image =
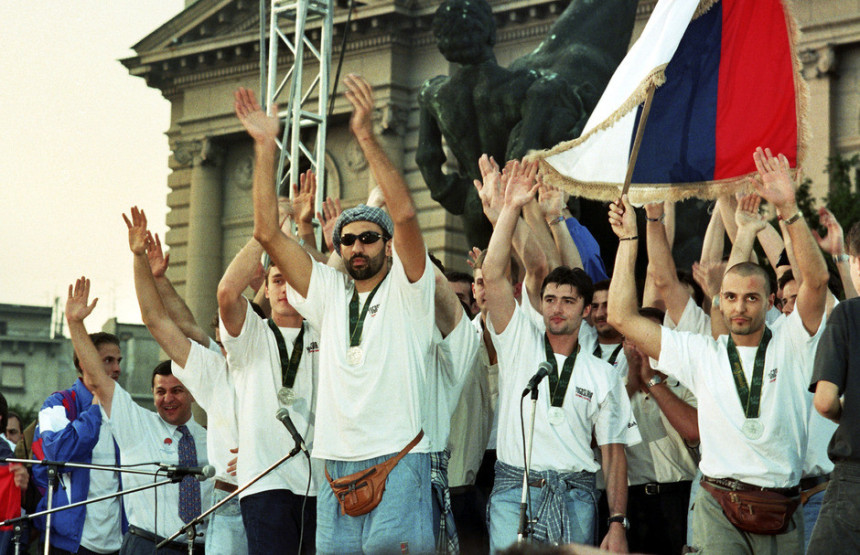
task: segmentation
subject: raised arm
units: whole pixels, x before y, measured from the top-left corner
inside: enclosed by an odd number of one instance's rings
[[[229,334],[234,337],[239,335],[243,327],[247,310],[247,300],[242,296],[257,271],[263,251],[262,247],[256,239],[251,238],[236,255],[231,262],[218,285],[217,296],[221,323]]]
[[[279,226],[277,197],[275,187],[275,163],[279,125],[277,117],[266,115],[257,102],[252,91],[241,88],[236,91],[234,107],[237,116],[254,141],[255,163],[253,182],[254,226],[254,237],[268,253],[275,264],[283,273],[288,283],[302,296],[306,296],[312,271],[311,259],[298,242],[283,233]],[[277,106],[272,106],[272,111],[277,112]]]
[[[823,238],[815,229],[812,232],[821,249],[831,255],[839,273],[846,300],[858,296],[850,276],[850,265],[846,252],[843,229],[831,211],[822,206],[819,210],[819,223],[828,231]]]
[[[95,298],[89,305],[90,280],[82,276],[75,282],[74,286],[70,285],[65,310],[70,335],[73,347],[78,357],[83,380],[88,389],[93,392],[94,400],[99,402],[109,418],[115,382],[104,370],[104,366],[97,349],[90,338],[84,324],[85,318],[91,314],[99,299]]]
[[[759,211],[761,199],[758,195],[753,194],[742,197],[738,202],[735,217],[735,221],[738,229],[726,268],[730,268],[739,263],[750,260],[757,234],[768,225]]]
[[[754,154],[756,166],[761,176],[761,183],[756,182],[756,187],[759,194],[775,206],[780,217],[785,221],[788,234],[791,240],[799,271],[804,279],[799,287],[796,305],[807,332],[814,334],[819,327],[825,308],[829,275],[826,265],[818,246],[796,204],[794,183],[789,174],[789,162],[785,156],[774,157],[768,149],[764,151],[759,147]]]
[[[186,303],[179,295],[166,275],[166,271],[169,265],[169,254],[164,254],[160,239],[157,233],[153,234],[149,232],[147,241],[146,254],[151,272],[162,303],[170,317],[181,330],[185,336],[203,345],[208,345],[209,335],[197,322]]]
[[[435,321],[437,326],[443,337],[447,337],[459,324],[461,319],[464,315],[464,310],[455,292],[447,279],[439,268],[434,266],[436,287],[434,295],[435,311]]]
[[[123,213],[123,218],[128,228],[129,246],[133,256],[134,284],[143,322],[155,340],[170,358],[181,367],[185,367],[191,345],[187,337],[170,316],[162,301],[147,255],[147,250],[153,237],[148,233],[145,212],[133,206],[131,212],[131,220]],[[209,345],[207,335],[203,345]]]
[[[554,243],[560,259],[560,264],[572,268],[583,268],[583,263],[578,249],[566,224],[566,219],[563,214],[565,209],[565,195],[560,189],[544,184],[539,174],[538,179],[540,186],[538,193],[538,201],[545,220],[551,232]]]
[[[638,233],[635,211],[625,195],[619,200],[610,204],[609,219],[613,231],[620,239],[608,295],[608,323],[624,336],[629,339],[646,354],[655,359],[659,358],[661,345],[661,326],[638,313],[635,280],[635,267],[638,244]]]
[[[353,112],[350,122],[350,127],[367,161],[373,177],[382,190],[394,227],[393,243],[395,250],[403,265],[407,278],[414,283],[425,273],[426,249],[418,222],[417,215],[409,189],[401,174],[391,161],[377,140],[373,130],[371,117],[374,107],[372,88],[364,78],[350,73],[344,81],[347,88],[346,97],[353,106]]]
[[[678,278],[676,268],[666,232],[664,206],[662,202],[645,204],[648,264],[647,272],[653,283],[659,296],[665,303],[666,311],[673,322],[679,322],[686,307],[690,295]]]
[[[528,180],[512,178],[521,170],[517,167],[512,170],[514,173],[508,183],[504,193],[504,203],[493,231],[482,268],[482,275],[484,282],[487,311],[493,327],[497,333],[502,333],[506,328],[516,308],[516,302],[510,282],[506,279],[505,269],[510,259],[512,238],[523,206],[533,198],[539,185],[535,184],[529,188]]]
[[[495,227],[504,204],[504,191],[516,167],[517,179],[524,179],[529,183],[534,183],[534,174],[530,174],[516,162],[511,162],[503,175],[494,159],[485,154],[477,161],[482,175],[482,180],[473,180],[482,204],[484,213],[491,225]],[[524,284],[529,293],[527,297],[531,300],[536,309],[540,310],[538,294],[543,280],[549,271],[549,266],[545,253],[531,232],[531,228],[522,217],[518,217],[511,242],[514,251],[523,263],[526,272]]]
[[[317,183],[315,174],[310,169],[300,175],[300,182],[298,186],[293,183],[293,196],[292,207],[296,223],[298,236],[305,249],[314,259],[323,264],[327,262],[327,257],[321,253],[317,246],[313,225],[314,205],[316,197]],[[285,234],[290,233],[281,226]]]

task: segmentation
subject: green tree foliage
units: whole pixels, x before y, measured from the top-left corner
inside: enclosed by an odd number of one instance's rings
[[[828,195],[822,200],[831,211],[842,226],[846,234],[854,223],[860,221],[860,190],[857,189],[860,182],[860,154],[855,154],[849,158],[838,155],[833,156],[829,158],[826,170],[830,180],[830,187]]]

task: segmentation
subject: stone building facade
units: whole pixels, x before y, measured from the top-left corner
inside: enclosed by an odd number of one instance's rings
[[[225,267],[252,233],[251,181],[252,147],[232,112],[232,93],[239,85],[259,90],[259,3],[251,0],[197,0],[133,47],[137,55],[123,61],[131,75],[144,78],[148,85],[161,91],[171,104],[171,117],[166,134],[171,147],[166,241],[171,251],[170,276],[200,322],[209,322],[216,309],[215,290]],[[449,66],[436,48],[429,26],[440,0],[375,0],[355,3],[342,71],[363,74],[374,86],[380,115],[377,124],[386,146],[411,187],[428,247],[449,267],[464,269],[467,246],[459,217],[447,213],[432,199],[414,162],[418,130],[417,90],[428,77],[449,73]],[[823,171],[828,155],[860,151],[860,0],[805,0],[794,2],[794,11],[803,32],[800,49],[811,91],[810,120],[814,136],[805,167],[814,182],[816,199],[828,190]],[[498,24],[496,54],[499,64],[506,65],[538,44],[567,2],[554,0],[491,0]],[[329,124],[327,151],[328,195],[341,197],[347,207],[366,197],[372,179],[348,131],[349,104],[338,94]],[[342,6],[335,11],[334,60],[338,58],[348,16]],[[640,0],[635,37],[644,25],[657,0]],[[287,65],[292,61],[283,55],[279,63]]]

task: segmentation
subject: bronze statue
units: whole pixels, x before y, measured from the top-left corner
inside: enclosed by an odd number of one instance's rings
[[[523,156],[533,149],[547,149],[579,135],[610,78],[627,51],[633,27],[638,0],[572,0],[537,48],[505,68],[498,65],[493,50],[496,26],[490,5],[484,0],[445,0],[435,12],[433,30],[440,51],[447,60],[460,65],[451,75],[434,77],[424,83],[419,94],[420,116],[420,135],[416,159],[432,197],[451,213],[463,215],[469,244],[486,247],[492,230],[484,215],[472,180],[481,178],[477,162],[482,153],[492,155],[499,163]],[[446,158],[442,145],[443,136],[459,163],[459,172],[446,174],[441,170]]]

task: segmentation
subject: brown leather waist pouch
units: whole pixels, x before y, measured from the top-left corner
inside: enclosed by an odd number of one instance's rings
[[[725,490],[703,481],[700,485],[709,492],[720,505],[725,515],[732,524],[741,530],[752,533],[768,535],[774,535],[786,532],[793,514],[799,505],[799,499],[789,497],[773,491],[741,491]]]
[[[390,458],[367,469],[336,479],[332,480],[326,467],[325,474],[331,488],[341,507],[341,514],[345,514],[353,517],[363,515],[374,509],[380,502],[384,492],[387,476],[400,460],[413,448],[419,443],[425,433],[421,430],[413,440],[397,454]]]

